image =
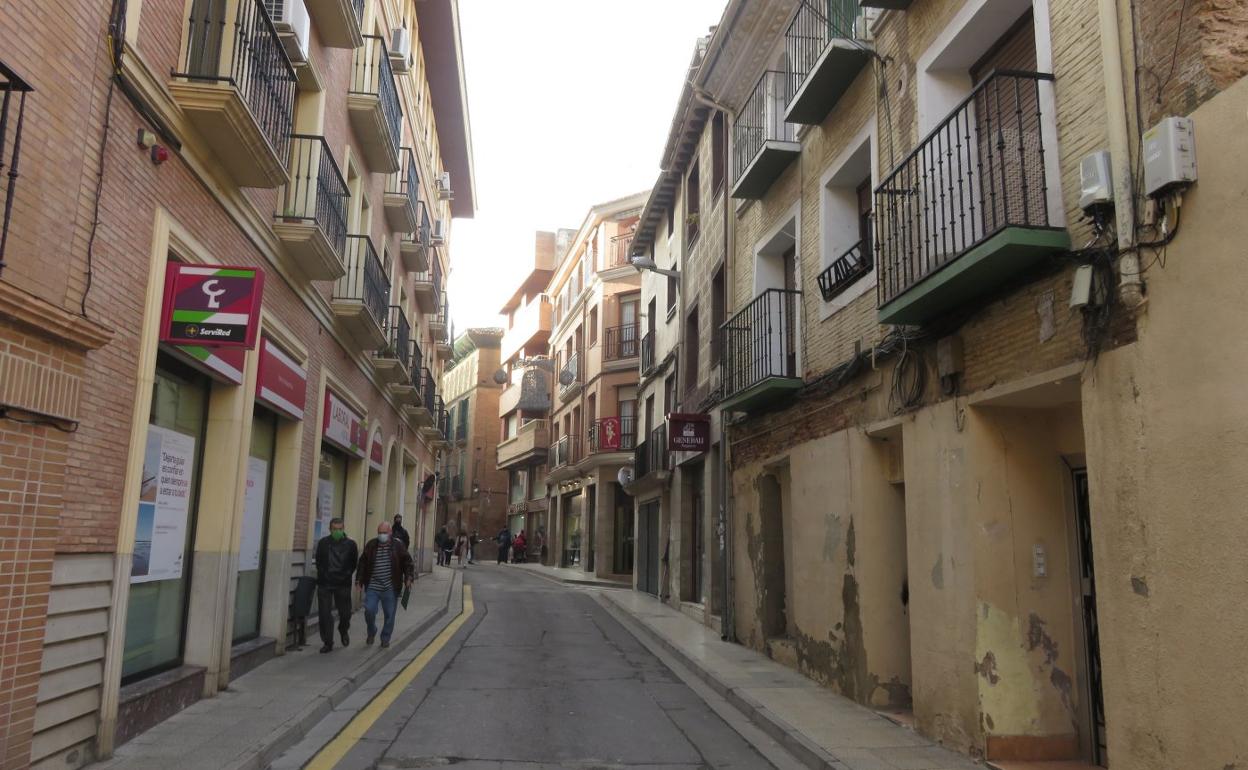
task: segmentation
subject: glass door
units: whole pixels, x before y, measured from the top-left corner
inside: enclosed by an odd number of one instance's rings
[[[254,412],[244,500],[244,517],[239,549],[239,561],[234,612],[233,641],[237,643],[258,637],[259,633],[268,527],[272,472],[276,441],[277,417],[270,411],[257,407]]]

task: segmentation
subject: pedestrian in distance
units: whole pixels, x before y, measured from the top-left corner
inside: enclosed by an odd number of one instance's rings
[[[516,534],[512,544],[513,558],[513,563],[525,563],[527,554],[527,540],[523,529]]]
[[[446,540],[450,537],[444,525],[435,536],[434,542],[437,561],[437,566],[443,566],[448,563],[445,557],[446,550],[445,547]]]
[[[401,514],[395,514],[393,518],[392,530],[391,532],[394,539],[402,543],[405,548],[410,552],[411,548],[411,540],[409,532],[402,526],[402,520],[403,518]]]
[[[497,564],[507,564],[508,555],[512,542],[512,536],[508,527],[504,526],[499,532],[496,537],[496,541],[498,545],[498,549]]]
[[[463,567],[464,560],[468,555],[468,536],[462,532],[456,537],[455,554],[459,565]]]
[[[546,560],[546,549],[545,538],[543,529],[540,526],[535,533],[534,538],[534,552],[537,557],[539,563],[545,564]]]
[[[384,621],[380,632],[381,648],[388,648],[393,631],[399,595],[405,588],[410,589],[414,574],[413,561],[406,547],[392,535],[392,525],[384,521],[378,524],[377,536],[366,543],[356,573],[356,583],[363,591],[367,632],[366,645],[372,645],[377,635],[376,617],[379,604],[384,616]]]
[[[343,647],[349,646],[349,630],[352,608],[351,593],[352,577],[356,570],[359,558],[357,543],[346,536],[343,519],[334,517],[330,522],[330,533],[318,542],[315,553],[319,630],[322,641],[321,653],[330,653],[334,646],[332,609],[336,608],[338,616],[338,627]]]
[[[481,540],[478,530],[474,530],[470,536],[468,544],[469,548],[468,553],[470,565],[475,564],[475,551]]]
[[[443,565],[450,567],[452,556],[456,543],[456,537],[448,533],[444,535],[442,546],[443,550]]]

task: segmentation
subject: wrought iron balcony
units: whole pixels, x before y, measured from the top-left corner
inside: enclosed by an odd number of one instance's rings
[[[569,434],[561,437],[550,448],[549,457],[552,470],[563,468],[574,465],[580,461],[580,443],[579,436]]]
[[[355,49],[351,82],[348,94],[348,108],[351,121],[361,145],[361,150],[371,171],[382,173],[392,173],[400,170],[399,144],[401,137],[402,110],[384,38],[373,35],[365,35],[361,46]]]
[[[430,314],[435,314],[441,301],[442,281],[441,266],[439,260],[435,258],[431,260],[430,269],[416,274],[414,278],[413,289],[414,298],[423,313]]]
[[[324,45],[336,48],[358,48],[363,43],[362,24],[365,0],[304,0],[309,14],[315,23],[318,35]]]
[[[864,19],[858,0],[801,0],[798,9],[785,34],[787,102],[785,120],[791,123],[806,124],[820,124],[871,59],[871,45],[860,38],[860,20]]]
[[[662,422],[650,431],[645,440],[637,445],[634,451],[634,481],[640,481],[648,475],[652,473],[670,470],[670,456],[667,450],[667,429],[666,422]]]
[[[401,149],[400,167],[398,171],[387,175],[384,199],[386,217],[392,231],[403,233],[411,232],[418,227],[419,180],[413,149],[405,147]]]
[[[275,216],[274,231],[297,267],[310,280],[334,280],[345,274],[346,221],[349,191],[324,136],[295,134],[290,137],[290,175],[283,195],[279,200],[281,209]]]
[[[588,432],[588,451],[591,455],[601,453],[632,451],[636,445],[637,422],[635,416],[622,416],[618,417],[607,417],[596,420],[591,425]]]
[[[734,152],[734,181],[732,197],[742,199],[760,199],[800,152],[800,145],[797,141],[795,127],[784,119],[790,90],[789,82],[797,76],[779,71],[765,71],[737,116],[733,128]]]
[[[415,340],[411,340],[405,349],[402,359],[402,378],[391,382],[389,386],[390,392],[396,396],[402,409],[410,416],[415,417],[415,413],[420,406],[421,362],[421,351]]]
[[[860,279],[870,273],[872,266],[871,244],[860,240],[818,275],[818,283],[824,301],[831,301]]]
[[[386,343],[374,353],[374,365],[379,374],[388,382],[399,383],[408,379],[412,344],[410,330],[410,323],[399,306],[389,306],[386,327]]]
[[[612,237],[607,251],[604,269],[619,267],[631,266],[630,253],[635,234],[630,232]]]
[[[435,343],[442,343],[448,341],[449,323],[449,299],[443,296],[441,305],[436,312],[429,317],[429,326]]]
[[[404,235],[400,243],[400,256],[407,272],[418,273],[429,270],[429,252],[431,248],[431,231],[430,220],[427,207],[424,201],[417,198],[417,223],[413,231]]]
[[[723,325],[721,367],[724,394],[723,409],[745,411],[789,394],[802,386],[802,380],[796,368],[797,329],[801,292],[785,289],[767,289]]]
[[[364,350],[376,350],[384,345],[390,287],[388,278],[371,240],[366,235],[347,235],[346,273],[336,282],[333,294],[333,310],[346,330]]]
[[[1054,77],[1042,73],[998,71],[989,75],[882,181],[875,194],[879,320],[883,323],[920,324],[988,291],[1052,253],[1070,249],[1069,232],[1051,223],[1045,157],[1056,148],[1045,148],[1043,125],[1053,117],[1042,114],[1041,90]]]
[[[655,332],[651,331],[642,337],[640,348],[640,366],[642,375],[648,373],[653,369],[655,362]]]
[[[3,95],[0,104],[0,173],[4,173],[7,167],[7,183],[4,187],[3,221],[0,225],[0,275],[5,267],[4,258],[19,172],[19,167],[26,98],[34,89],[4,64],[0,62],[0,91]],[[11,150],[8,144],[10,119],[14,121]]]
[[[287,166],[297,78],[269,14],[260,0],[237,0],[232,18],[227,18],[227,3],[192,3],[182,61],[169,86],[170,94],[239,186],[273,188],[287,183]]]
[[[603,345],[603,361],[608,362],[636,358],[639,354],[639,325],[635,323],[608,328],[604,330]]]
[[[575,349],[566,359],[559,373],[560,395],[562,399],[570,398],[579,390],[583,383],[581,368],[581,351]]]

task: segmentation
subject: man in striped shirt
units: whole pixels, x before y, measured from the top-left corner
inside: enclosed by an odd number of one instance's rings
[[[391,537],[391,524],[383,520],[377,527],[377,537],[367,543],[360,558],[356,574],[356,582],[364,591],[365,618],[367,627],[366,644],[371,645],[377,636],[376,617],[379,603],[384,614],[384,620],[381,632],[381,648],[388,648],[394,625],[398,596],[404,587],[410,587],[414,572],[412,559],[403,543]]]

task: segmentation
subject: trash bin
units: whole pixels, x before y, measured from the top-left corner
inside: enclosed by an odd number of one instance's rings
[[[294,626],[294,647],[298,648],[306,645],[306,638],[307,618],[310,614],[316,590],[316,578],[311,576],[302,576],[297,578],[291,608],[291,620]]]

